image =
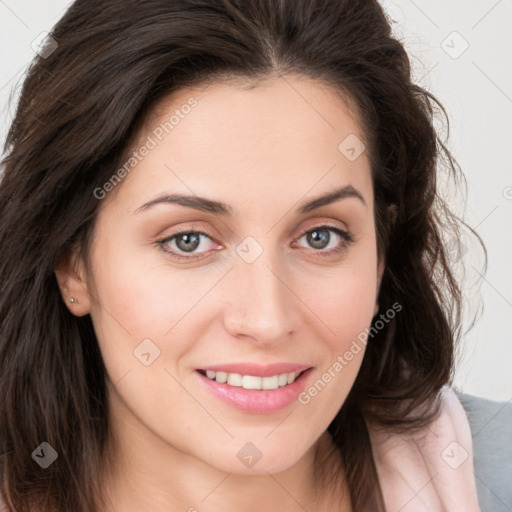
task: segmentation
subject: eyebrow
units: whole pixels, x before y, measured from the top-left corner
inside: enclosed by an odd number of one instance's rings
[[[234,212],[232,208],[225,203],[193,195],[167,194],[158,197],[145,203],[136,209],[134,213],[138,213],[149,209],[158,204],[177,204],[186,207],[220,216],[233,216]],[[299,207],[298,214],[305,214],[319,208],[344,199],[351,198],[358,198],[366,207],[366,203],[361,193],[351,185],[347,185],[334,191],[311,200]]]
[[[347,198],[358,198],[366,207],[366,203],[362,194],[351,185],[347,185],[329,193],[307,202],[298,209],[300,214],[305,214],[313,210]]]

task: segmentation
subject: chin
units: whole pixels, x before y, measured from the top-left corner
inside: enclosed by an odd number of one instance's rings
[[[263,443],[252,443],[249,441],[240,444],[234,451],[234,456],[232,451],[224,451],[212,460],[205,461],[223,471],[244,475],[265,475],[268,473],[279,473],[285,471],[297,463],[304,454],[301,452],[296,452],[297,445],[282,445],[275,447],[267,441],[266,445],[262,446]]]

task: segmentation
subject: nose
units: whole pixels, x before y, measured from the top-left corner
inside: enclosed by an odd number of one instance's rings
[[[227,331],[233,336],[240,338],[248,338],[262,345],[274,345],[287,341],[294,332],[298,330],[301,316],[298,309],[301,302],[295,294],[290,272],[286,272],[283,265],[280,265],[277,258],[271,254],[270,250],[265,250],[253,263],[248,263],[241,258],[236,259],[233,270],[229,273],[223,294],[227,303],[224,312],[224,324]]]

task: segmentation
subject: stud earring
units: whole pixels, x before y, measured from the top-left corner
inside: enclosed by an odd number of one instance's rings
[[[74,304],[78,302],[76,298],[72,297],[70,299],[70,303]]]

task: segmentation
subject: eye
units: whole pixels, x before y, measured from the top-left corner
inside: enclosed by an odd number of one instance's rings
[[[354,239],[350,232],[341,229],[337,227],[326,225],[322,225],[306,231],[302,234],[298,240],[305,239],[307,243],[314,249],[318,250],[317,252],[332,254],[343,250],[349,246],[354,240]],[[334,236],[330,235],[334,232]]]
[[[203,247],[209,244],[204,242],[204,239],[212,240],[209,234],[201,231],[187,230],[183,230],[173,234],[173,235],[157,241],[157,244],[165,251],[169,253],[174,257],[178,258],[184,258],[188,259],[195,258],[197,253],[207,252],[208,248]],[[195,251],[199,248],[204,249],[201,251]],[[190,254],[193,256],[182,255],[184,254]]]
[[[208,241],[213,242],[211,234],[201,231],[188,229],[184,229],[175,233],[156,242],[165,252],[177,259],[192,259],[201,257],[201,254],[209,252]],[[308,244],[319,253],[326,256],[339,252],[347,248],[355,240],[350,232],[341,229],[337,227],[326,225],[322,225],[306,231],[301,234],[298,240],[305,238]],[[334,232],[334,236],[330,235]]]

